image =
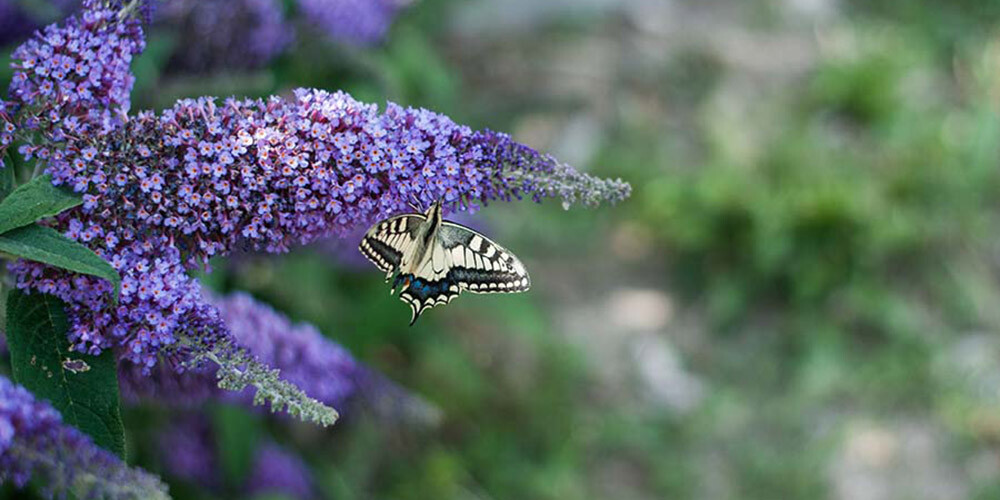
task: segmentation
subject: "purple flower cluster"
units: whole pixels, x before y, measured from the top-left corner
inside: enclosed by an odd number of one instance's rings
[[[24,487],[30,478],[35,477],[47,496],[67,496],[71,493],[80,498],[166,498],[164,487],[156,478],[136,469],[129,468],[109,452],[98,447],[87,437],[72,427],[62,423],[60,415],[47,403],[38,401],[25,389],[0,376],[0,484],[10,482],[19,487]]]
[[[27,145],[23,151],[28,158],[36,156],[43,160],[60,155],[58,144],[83,136],[94,138],[109,132],[125,121],[130,101],[130,93],[134,80],[129,68],[132,57],[143,49],[144,41],[140,24],[134,19],[119,20],[116,10],[95,7],[91,8],[85,8],[80,15],[69,18],[64,26],[50,25],[20,46],[12,53],[14,74],[10,87],[10,99],[18,112],[21,128],[41,132],[43,143],[37,146]]]
[[[217,488],[223,483],[218,473],[220,466],[210,422],[201,414],[175,416],[171,420],[171,424],[158,435],[158,442],[163,468],[176,478],[213,489]]]
[[[308,500],[316,497],[316,491],[311,473],[308,467],[300,458],[274,443],[266,443],[257,451],[251,473],[248,477],[245,486],[245,491],[247,495],[281,494],[288,497],[300,500]]]
[[[401,0],[299,0],[299,6],[305,17],[327,33],[331,38],[348,43],[362,45],[376,43],[383,39],[390,25],[403,3]]]
[[[209,420],[200,412],[177,417],[158,437],[160,455],[165,471],[173,477],[213,490],[219,489],[223,482],[220,472],[220,461],[217,444]],[[257,448],[252,459],[250,471],[239,488],[246,497],[270,494],[282,494],[292,498],[307,500],[317,497],[313,477],[307,465],[298,457],[271,441],[267,441]]]
[[[4,100],[0,99],[0,169],[4,168],[7,151],[13,142],[14,134],[17,129],[11,117],[8,109],[8,105]]]
[[[174,71],[202,72],[218,68],[243,69],[263,66],[285,49],[293,39],[293,30],[284,20],[279,0],[173,0],[164,4],[158,12],[157,18],[171,28],[184,43],[179,43],[170,60],[169,67]]]
[[[66,302],[67,312],[72,319],[69,339],[77,350],[94,354],[114,346],[121,346],[120,357],[147,368],[155,365],[159,350],[173,347],[177,340],[176,331],[180,329],[209,343],[225,334],[225,328],[214,309],[202,300],[200,284],[185,273],[186,268],[177,249],[164,237],[152,237],[139,241],[134,234],[126,233],[120,249],[114,253],[105,248],[97,248],[99,254],[106,258],[122,276],[120,300],[117,305],[110,301],[112,287],[107,281],[84,275],[77,275],[29,261],[17,261],[8,265],[8,269],[19,277],[19,287],[56,295]],[[92,223],[86,226],[77,219],[68,216],[57,219],[61,221],[68,219],[65,235],[86,243],[97,240],[107,246],[117,234],[113,229],[107,231]]]
[[[341,92],[298,89],[293,99],[241,100],[184,99],[158,117],[142,112],[111,134],[81,136],[44,160],[56,183],[83,193],[84,205],[55,219],[56,226],[71,238],[83,242],[107,259],[122,275],[121,304],[110,304],[107,282],[87,276],[75,276],[34,263],[20,262],[10,266],[20,288],[52,293],[69,303],[75,348],[93,353],[114,345],[124,346],[123,357],[148,368],[155,364],[157,351],[193,331],[219,334],[217,318],[201,298],[197,285],[184,272],[240,247],[280,252],[330,234],[339,234],[382,217],[408,210],[411,202],[424,206],[443,198],[448,210],[470,209],[493,200],[523,196],[618,200],[628,194],[628,185],[619,181],[602,181],[577,172],[498,133],[472,130],[436,113],[389,104],[381,115],[374,105],[362,104]]]
[[[10,43],[22,40],[35,30],[38,26],[35,21],[15,0],[0,0],[0,47],[4,46]]]
[[[269,306],[258,302],[245,293],[236,293],[224,298],[206,297],[209,303],[215,306],[234,340],[267,365],[281,370],[282,377],[300,387],[310,396],[330,406],[339,407],[356,392],[360,375],[365,371],[344,348],[326,338],[313,326],[306,323],[294,324],[286,317]],[[253,400],[253,393],[248,389],[240,393],[222,392],[216,388],[215,366],[206,366],[178,374],[165,367],[160,367],[147,374],[125,362],[120,379],[124,397],[134,402],[143,399],[151,399],[163,402],[196,404],[210,397],[220,397],[248,404]]]

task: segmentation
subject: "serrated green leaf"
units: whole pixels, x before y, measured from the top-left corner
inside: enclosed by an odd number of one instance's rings
[[[123,458],[125,448],[124,429],[120,413],[116,364],[112,351],[106,350],[98,357],[71,351],[67,336],[68,324],[62,301],[51,295],[37,293],[27,294],[18,290],[11,290],[7,302],[7,337],[14,380],[25,387],[37,397],[47,400],[60,412],[64,421],[90,436],[96,444]]]
[[[5,233],[13,229],[29,225],[42,218],[55,215],[65,210],[82,204],[82,197],[76,194],[53,185],[50,175],[41,175],[19,186],[0,202],[0,233]]]
[[[44,263],[56,267],[105,279],[114,285],[114,296],[117,301],[121,278],[117,271],[107,262],[85,246],[68,238],[51,228],[34,224],[0,234],[0,251],[13,256]]]

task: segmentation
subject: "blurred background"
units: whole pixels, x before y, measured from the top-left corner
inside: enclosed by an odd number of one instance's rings
[[[222,471],[220,478],[177,472],[163,456],[161,431],[191,416],[156,408],[133,408],[126,415],[132,461],[168,479],[174,498],[243,498],[255,447],[274,442],[308,466],[313,484],[306,493],[276,489],[256,498],[415,499],[1000,499],[1000,155],[1000,3],[990,1],[810,0],[416,0],[391,4],[384,30],[356,24],[334,36],[317,25],[271,26],[265,21],[291,15],[318,1],[166,2],[139,61],[132,109],[164,109],[180,97],[285,94],[298,85],[345,90],[362,101],[426,107],[476,128],[491,127],[596,175],[625,178],[635,187],[632,198],[617,206],[565,211],[556,203],[495,204],[464,220],[520,255],[534,277],[532,292],[514,296],[470,296],[429,312],[411,329],[407,307],[387,293],[380,273],[357,257],[355,240],[325,242],[281,256],[245,256],[217,262],[205,282],[219,291],[245,290],[297,321],[310,322],[362,360],[440,410],[440,419],[387,418],[386,411],[350,413],[329,431],[221,405],[208,408],[204,426],[210,458],[193,470]],[[35,19],[55,16],[68,2],[21,2]],[[232,45],[238,27],[264,43]]]

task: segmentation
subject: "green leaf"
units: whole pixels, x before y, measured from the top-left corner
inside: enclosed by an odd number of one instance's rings
[[[29,226],[18,228],[0,235],[0,252],[76,272],[95,276],[108,280],[114,287],[114,295],[117,300],[121,278],[117,271],[107,262],[85,246],[68,238],[51,228],[34,224]]]
[[[125,443],[123,422],[120,415],[118,383],[115,359],[111,350],[106,350],[98,357],[71,351],[67,337],[68,323],[62,301],[53,296],[39,293],[27,294],[19,290],[11,290],[7,302],[7,337],[14,380],[25,387],[37,397],[49,401],[60,413],[64,421],[90,436],[96,444],[124,458]]]
[[[54,186],[50,175],[42,175],[31,180],[13,190],[9,195],[0,202],[0,233],[5,233],[12,229],[28,225],[42,218],[55,215],[65,210],[82,204],[82,197],[74,193]]]

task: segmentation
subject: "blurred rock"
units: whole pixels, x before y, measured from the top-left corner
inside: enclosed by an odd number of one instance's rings
[[[929,424],[922,422],[895,421],[888,424],[865,422],[848,424],[841,447],[830,466],[833,499],[842,500],[936,500],[965,499],[968,493],[962,472],[953,466],[947,455],[947,434]]]
[[[686,371],[677,352],[664,337],[654,334],[646,334],[634,339],[631,346],[637,376],[647,402],[657,407],[666,408],[678,413],[685,413],[696,408],[703,399],[706,389],[700,379]]]
[[[617,328],[647,332],[665,329],[672,316],[674,306],[668,295],[660,290],[652,289],[620,288],[613,291],[610,296],[607,307],[609,311],[611,320]]]

